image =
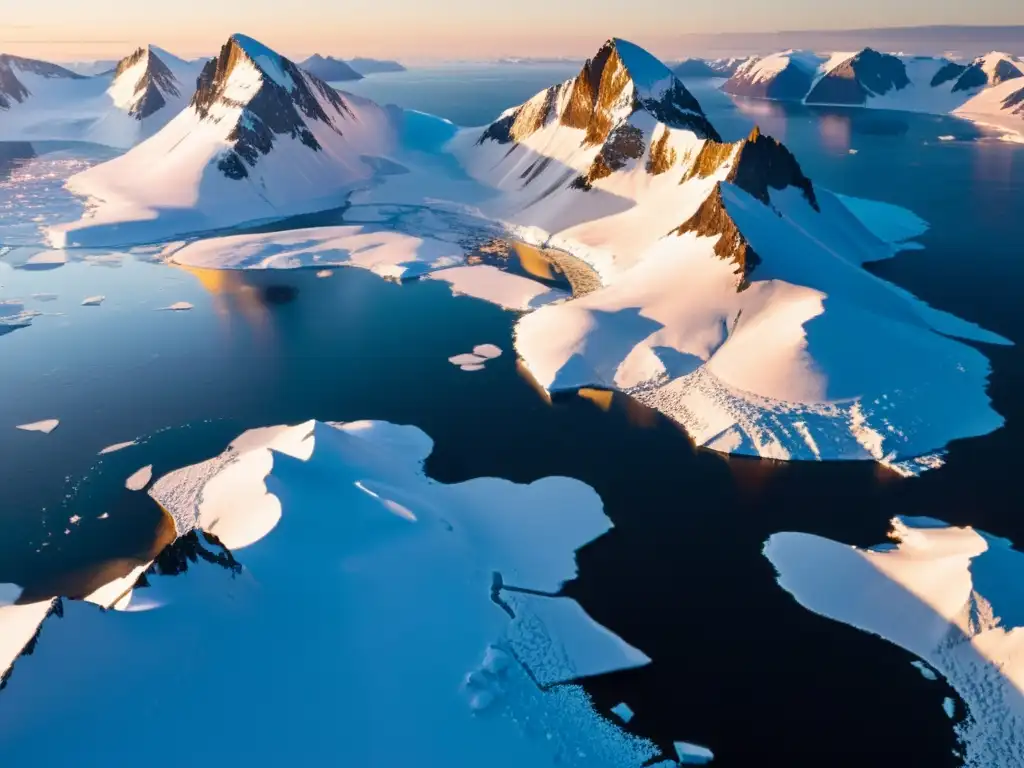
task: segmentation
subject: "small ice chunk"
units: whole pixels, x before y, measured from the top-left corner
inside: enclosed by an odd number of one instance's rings
[[[473,354],[486,359],[493,359],[501,356],[502,352],[501,348],[492,344],[482,344],[474,347]]]
[[[152,478],[153,465],[147,465],[136,472],[127,479],[125,483],[126,488],[133,491],[141,491],[148,485]]]
[[[96,518],[99,520],[104,520],[109,518],[110,516],[108,512],[104,512]]]
[[[74,515],[70,518],[69,519],[69,523],[70,523],[74,525],[78,524],[81,520],[81,517],[78,515]]]
[[[334,273],[334,271],[329,269],[325,269],[317,272],[316,275],[317,278],[330,278]]]
[[[713,755],[712,751],[704,747],[684,742],[675,742],[674,746],[681,765],[701,765],[709,763],[713,760]]]
[[[51,433],[59,424],[59,419],[50,419],[17,426],[16,428],[20,430],[40,432],[47,434]]]
[[[943,708],[947,716],[951,719],[953,719],[955,715],[955,703],[953,699],[949,697],[946,697],[943,702]]]
[[[482,364],[469,364],[460,366],[461,370],[469,372],[481,371],[486,367]]]
[[[54,301],[58,299],[58,295],[53,293],[35,293],[30,296],[33,300],[41,302],[47,302]]]
[[[938,140],[946,142],[949,141],[953,141],[957,138],[953,135],[942,135],[938,136]]]
[[[858,150],[856,149],[852,149],[852,148],[848,150],[848,152],[850,155],[854,155],[858,154]]]
[[[623,723],[628,723],[634,718],[634,711],[624,702],[617,705],[611,709],[611,712],[617,716]]]
[[[936,681],[938,678],[937,674],[927,665],[921,661],[915,661],[911,663],[921,674],[926,679],[932,681]]]
[[[182,302],[176,302],[166,307],[159,308],[159,311],[187,311],[193,309],[193,305],[188,302],[180,301]]]
[[[100,306],[105,300],[105,296],[99,295],[86,298],[82,302],[82,306]]]
[[[458,366],[482,364],[486,362],[486,358],[473,354],[466,353],[453,356],[448,359],[451,364]]]
[[[136,440],[113,444],[101,450],[98,455],[106,455],[137,444]]]

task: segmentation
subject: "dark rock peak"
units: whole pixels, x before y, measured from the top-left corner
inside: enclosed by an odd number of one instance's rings
[[[806,97],[807,103],[837,104],[864,104],[870,95],[884,95],[893,90],[901,90],[911,85],[903,61],[896,56],[881,53],[870,48],[866,48],[855,56],[832,69],[821,78]]]
[[[169,68],[150,48],[140,48],[119,62],[115,70],[115,78],[123,75],[130,69],[144,60],[146,61],[145,71],[136,83],[135,93],[139,97],[128,112],[137,119],[141,120],[157,112],[165,106],[167,96],[180,97],[179,83]]]
[[[959,64],[955,62],[947,62],[935,74],[930,83],[931,87],[937,87],[945,83],[959,78],[967,68],[966,65]]]
[[[722,194],[721,183],[718,183],[708,197],[700,206],[694,215],[669,234],[682,235],[692,233],[700,237],[719,237],[714,247],[714,252],[719,258],[735,263],[737,267],[735,273],[739,278],[738,290],[742,290],[748,286],[752,272],[761,263],[761,259],[744,236],[727,210]]]
[[[321,79],[325,81],[350,81],[363,79],[363,75],[356,71],[346,62],[329,56],[325,57],[318,54],[314,54],[300,64],[303,69]]]
[[[999,84],[1008,80],[1020,78],[1024,75],[1019,67],[1007,59],[1000,59],[990,76],[984,69],[984,59],[978,59],[967,66],[953,88],[954,93]]]
[[[340,94],[316,76],[306,72],[287,59],[274,54],[287,86],[270,75],[251,57],[234,36],[222,48],[218,56],[207,63],[197,79],[197,88],[191,103],[201,119],[209,119],[214,105],[243,108],[242,115],[228,137],[234,147],[221,157],[218,166],[228,178],[241,179],[249,175],[246,166],[254,166],[260,156],[270,153],[277,135],[286,135],[299,140],[310,149],[318,151],[322,148],[305,121],[310,120],[323,123],[339,134],[340,129],[325,111],[317,95],[321,97],[338,113],[351,113]],[[260,71],[262,83],[247,103],[240,103],[228,98],[226,91],[232,72],[244,60]]]
[[[586,131],[585,145],[601,146],[609,137],[619,116],[613,114],[612,109],[621,102],[624,93],[632,81],[632,76],[618,49],[618,41],[609,39],[594,57],[585,63],[579,75],[572,82],[569,102],[561,117],[562,124]],[[673,75],[673,81],[663,94],[646,98],[634,86],[629,114],[644,109],[671,127],[690,130],[702,137],[718,139],[717,133],[704,114],[698,102]]]
[[[57,78],[77,80],[84,80],[89,78],[58,65],[48,62],[5,54],[0,54],[0,67],[6,64],[16,69],[48,78]]]
[[[809,203],[815,210],[819,209],[812,182],[803,173],[796,158],[785,146],[775,139],[761,133],[759,128],[755,127],[747,139],[731,144],[708,141],[699,152],[692,167],[683,177],[682,182],[695,178],[706,178],[712,176],[733,156],[733,165],[726,179],[765,204],[770,205],[769,189],[781,190],[791,186],[800,189]]]

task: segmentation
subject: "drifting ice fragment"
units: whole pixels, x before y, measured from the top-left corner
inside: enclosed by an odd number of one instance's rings
[[[152,478],[153,465],[147,465],[136,472],[127,479],[125,483],[126,488],[133,491],[141,491],[148,485]]]
[[[634,718],[634,711],[625,703],[620,703],[611,709],[611,712],[621,719],[624,723],[628,723]]]
[[[41,432],[47,434],[51,433],[59,424],[59,419],[51,419],[17,426],[16,428],[20,430]]]
[[[501,356],[502,352],[501,348],[492,344],[482,344],[474,347],[473,354],[487,359],[493,359]]]
[[[674,746],[678,756],[680,764],[685,765],[701,765],[709,763],[713,760],[713,755],[712,751],[704,747],[684,742],[675,742]]]

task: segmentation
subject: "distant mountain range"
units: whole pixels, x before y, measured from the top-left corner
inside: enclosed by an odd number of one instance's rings
[[[822,55],[807,51],[790,50],[746,60],[722,87],[725,92],[738,96],[802,102],[809,104],[851,106],[943,114],[953,113],[1024,134],[1024,60],[1006,53],[992,52],[966,62],[958,62],[942,57],[894,55],[866,48],[858,52]]]

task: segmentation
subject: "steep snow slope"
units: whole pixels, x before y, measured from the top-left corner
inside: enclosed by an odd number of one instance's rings
[[[548,476],[526,486],[488,477],[449,486],[433,481],[422,471],[433,441],[417,428],[379,422],[311,423],[246,431],[219,457],[160,478],[149,493],[173,516],[179,537],[153,562],[99,590],[89,601],[116,608],[105,612],[87,602],[62,600],[10,605],[21,590],[0,584],[0,671],[14,666],[0,697],[0,751],[10,765],[67,764],[69,754],[88,754],[91,765],[135,765],[142,754],[153,768],[181,766],[178,750],[157,748],[173,723],[203,719],[209,727],[189,728],[189,747],[202,765],[317,765],[328,756],[339,765],[526,768],[640,768],[660,759],[658,748],[600,716],[575,679],[645,665],[651,659],[591,619],[576,601],[556,594],[577,573],[575,551],[612,528],[595,491],[576,480]],[[16,656],[42,625],[31,654]],[[108,728],[113,717],[121,726],[115,739]],[[60,738],[52,738],[54,721],[61,723]]]
[[[819,56],[811,52],[790,50],[763,57],[754,57],[741,64],[722,87],[723,91],[732,95],[790,101],[798,101],[804,98],[810,89],[816,72],[824,60]]]
[[[338,93],[319,79],[252,39],[236,34],[224,45],[218,57],[205,65],[190,104],[156,135],[120,157],[69,179],[69,189],[97,202],[86,218],[51,232],[54,243],[76,245],[140,242],[341,205],[353,183],[370,180],[377,166],[366,157],[385,154],[394,142],[394,132],[386,112],[368,100]]]
[[[6,111],[0,124],[0,140],[68,140],[92,142],[118,148],[128,148],[156,132],[186,105],[200,67],[180,59],[152,45],[138,50],[118,63],[112,72],[91,77],[84,77],[47,63],[9,57],[0,58],[0,112]]]

